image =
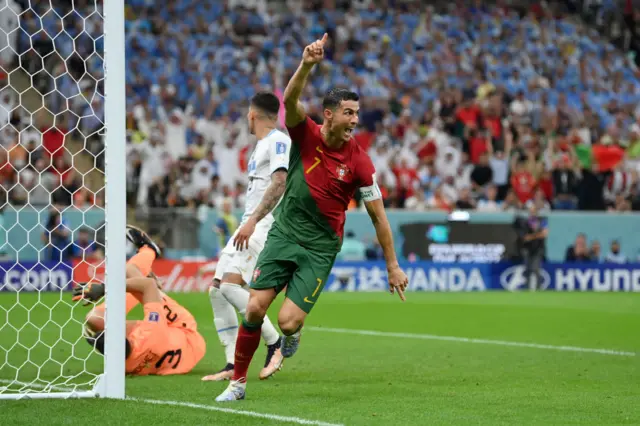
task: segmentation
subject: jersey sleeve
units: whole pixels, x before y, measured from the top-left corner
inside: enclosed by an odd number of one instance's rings
[[[311,131],[312,126],[317,126],[313,120],[308,116],[306,116],[305,119],[295,126],[291,127],[287,126],[287,129],[293,143],[301,143],[309,132]]]
[[[377,183],[375,169],[371,160],[366,154],[362,154],[360,163],[357,168],[359,189],[362,200],[366,202],[370,202],[376,200],[381,199],[382,195]]]
[[[144,304],[144,317],[143,322],[151,324],[156,324],[162,326],[166,326],[167,324],[163,307],[163,303],[159,302],[153,302]]]
[[[278,134],[270,144],[269,149],[269,162],[270,174],[271,174],[280,169],[288,170],[290,153],[291,141],[285,134],[278,132]]]

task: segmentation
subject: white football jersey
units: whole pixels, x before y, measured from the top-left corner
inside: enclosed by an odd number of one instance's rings
[[[249,182],[247,188],[245,204],[245,211],[241,221],[243,222],[251,216],[262,200],[266,190],[271,182],[271,176],[276,170],[281,169],[288,170],[291,142],[290,137],[281,131],[274,129],[264,138],[258,141],[256,146],[248,162],[248,174]],[[271,225],[274,220],[273,215],[270,213],[259,222],[265,222],[265,225]]]

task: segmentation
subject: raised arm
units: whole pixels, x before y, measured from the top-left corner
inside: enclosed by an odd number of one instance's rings
[[[299,100],[302,92],[307,82],[308,77],[315,64],[320,62],[324,56],[324,46],[327,40],[328,36],[326,32],[321,40],[317,40],[313,43],[305,47],[302,60],[298,68],[287,85],[284,93],[285,117],[285,123],[287,127],[293,127],[305,120],[306,116],[304,109]]]

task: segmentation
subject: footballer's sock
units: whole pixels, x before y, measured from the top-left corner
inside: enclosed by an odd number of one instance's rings
[[[222,283],[220,287],[220,290],[228,302],[232,304],[240,314],[244,317],[249,299],[250,296],[247,290],[236,284]],[[278,343],[280,335],[268,317],[265,316],[263,326],[262,324],[261,334],[267,345],[272,345]]]
[[[137,266],[140,271],[144,277],[148,276],[151,271],[153,262],[156,258],[156,254],[154,250],[147,246],[143,246],[143,247],[139,249],[138,253],[131,258],[127,263]]]
[[[220,341],[224,348],[226,360],[228,364],[234,364],[234,354],[236,346],[236,340],[238,333],[238,320],[237,315],[233,307],[227,300],[222,293],[220,289],[212,286],[209,293],[214,317],[214,324],[219,337]]]
[[[234,372],[232,380],[236,381],[241,380],[246,380],[247,372],[253,356],[259,345],[261,333],[260,334],[262,323],[255,324],[249,323],[243,319],[242,325],[240,327],[238,333],[238,339],[236,344],[234,368]]]

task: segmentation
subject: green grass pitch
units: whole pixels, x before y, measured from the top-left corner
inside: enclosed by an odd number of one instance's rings
[[[272,380],[261,382],[256,378],[266,353],[262,345],[251,367],[246,400],[232,404],[215,404],[214,399],[227,384],[200,382],[200,378],[223,366],[223,355],[213,325],[210,304],[206,294],[177,294],[173,296],[196,316],[209,349],[205,358],[188,376],[127,378],[127,395],[138,400],[112,401],[97,399],[74,401],[54,400],[0,401],[0,423],[9,425],[60,424],[239,425],[282,424],[285,419],[257,415],[293,417],[299,424],[399,425],[454,424],[640,424],[640,295],[617,293],[410,293],[404,305],[396,296],[379,293],[324,293],[308,320],[299,351]],[[80,322],[87,308],[57,303],[60,294],[20,294],[20,307],[15,309],[16,294],[0,293],[1,347],[19,341],[10,351],[0,351],[0,386],[15,378],[17,365],[18,380],[30,382],[39,374],[43,384],[62,373],[68,383],[88,382],[102,369],[102,359],[80,339]],[[468,341],[337,333],[319,330],[315,327],[436,335],[622,351],[626,354],[608,354],[562,350],[550,347],[523,347]],[[158,405],[139,400],[173,401],[184,405]],[[139,308],[129,315],[133,318],[141,316]],[[256,412],[253,417],[239,412]]]

